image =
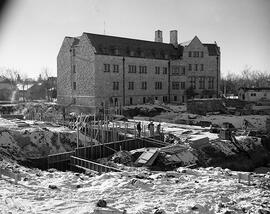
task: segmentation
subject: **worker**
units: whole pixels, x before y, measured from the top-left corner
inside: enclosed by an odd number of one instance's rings
[[[160,136],[161,134],[161,124],[159,123],[156,128],[156,134]]]
[[[140,139],[141,135],[141,130],[142,130],[141,126],[141,122],[138,122],[137,125],[138,136]]]
[[[152,120],[148,125],[148,129],[150,133],[150,137],[153,137],[154,135],[154,125]]]

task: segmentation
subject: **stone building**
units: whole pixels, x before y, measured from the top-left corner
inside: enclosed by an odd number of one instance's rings
[[[88,33],[84,33],[78,37],[65,37],[57,57],[57,99],[59,104],[65,106],[76,106],[95,109],[95,107],[102,105],[129,105],[146,103],[150,101],[157,100],[162,102],[181,103],[185,102],[191,90],[196,97],[215,97],[218,93],[220,74],[220,52],[217,44],[203,44],[195,35],[194,39],[187,43],[178,44],[177,34],[176,30],[170,31],[170,43],[163,43],[162,31],[158,30],[155,33],[155,41],[148,41]]]

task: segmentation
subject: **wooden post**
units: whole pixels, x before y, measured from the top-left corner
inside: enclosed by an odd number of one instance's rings
[[[112,123],[112,141],[115,142],[115,138],[114,125],[114,120]]]
[[[106,128],[107,140],[107,144],[109,141],[109,134],[108,121],[108,115],[106,118]]]
[[[134,138],[136,139],[137,138],[136,125],[134,125]]]
[[[77,150],[79,147],[79,123],[77,123]]]
[[[125,129],[125,139],[126,141],[127,130],[127,126],[126,122],[124,123]]]

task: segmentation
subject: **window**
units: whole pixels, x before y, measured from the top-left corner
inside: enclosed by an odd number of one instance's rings
[[[193,57],[196,57],[197,54],[195,50],[193,53]]]
[[[199,70],[204,71],[204,66],[205,65],[201,64],[201,69]]]
[[[72,98],[72,103],[75,104],[76,104],[76,98]]]
[[[195,71],[198,71],[198,64],[195,64]]]
[[[76,90],[76,82],[73,82],[73,90]]]
[[[189,71],[192,71],[192,66],[193,65],[189,64]]]
[[[160,74],[160,67],[156,66],[155,69],[155,74]]]
[[[174,96],[174,101],[177,101],[177,96]]]
[[[110,64],[104,64],[104,72],[110,72]]]
[[[130,105],[134,104],[133,103],[133,100],[131,96],[130,98]]]
[[[128,73],[136,73],[136,65],[129,65],[129,69]]]
[[[163,96],[163,102],[167,102],[167,96]]]
[[[196,89],[196,77],[190,77],[190,84],[191,88]]]
[[[128,82],[128,90],[134,90],[134,82]]]
[[[175,90],[179,90],[179,82],[172,82],[172,89]]]
[[[181,89],[185,89],[185,82],[181,82],[180,85],[181,85]]]
[[[113,72],[115,73],[119,73],[119,65],[115,64],[113,66]]]
[[[162,82],[155,82],[155,89],[157,90],[161,90],[162,88]]]
[[[74,57],[76,53],[74,47],[72,50],[72,54]]]
[[[178,66],[172,66],[172,75],[180,75],[180,67]]]
[[[167,74],[167,67],[163,67],[163,74]]]
[[[185,75],[185,67],[183,65],[182,70],[182,75]]]
[[[192,52],[190,50],[188,53],[189,58],[190,57],[192,57]]]
[[[73,67],[73,73],[76,73],[76,65],[73,65],[72,69]]]
[[[214,87],[214,78],[213,77],[209,77],[208,82],[208,89],[213,89]]]
[[[147,98],[143,97],[143,103],[146,103],[146,99]]]
[[[114,102],[114,103],[116,107],[118,103],[118,99],[116,98],[115,97]]]
[[[249,95],[253,96],[256,96],[256,93],[252,93]]]
[[[158,97],[155,97],[155,100],[158,100]]]
[[[205,77],[199,77],[199,89],[205,89]]]
[[[119,90],[119,82],[113,82],[113,90]]]
[[[139,73],[147,73],[147,67],[145,66],[139,66]]]
[[[204,56],[204,52],[202,50],[201,52],[201,58],[205,57]]]
[[[147,88],[147,82],[142,82],[142,86],[141,89],[146,90]]]

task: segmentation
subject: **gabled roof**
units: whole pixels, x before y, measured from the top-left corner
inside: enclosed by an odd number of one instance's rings
[[[174,59],[182,57],[182,49],[181,45],[176,48],[171,44],[134,39],[126,38],[111,36],[103,35],[88,33],[84,33],[88,38],[92,44],[95,48],[97,54],[105,54],[112,55],[129,56],[150,58],[163,59]]]

